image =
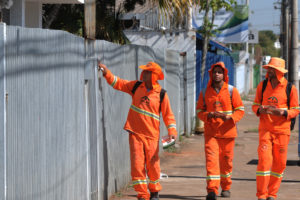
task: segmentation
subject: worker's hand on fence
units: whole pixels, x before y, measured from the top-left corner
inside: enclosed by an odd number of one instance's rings
[[[98,70],[101,70],[103,74],[103,76],[105,76],[107,72],[107,68],[106,65],[102,64],[99,60],[98,63]]]
[[[282,110],[278,108],[277,108],[274,106],[268,106],[267,111],[267,113],[272,115],[281,116],[284,114],[284,110]]]
[[[171,142],[172,139],[176,140],[177,139],[177,135],[169,135],[169,139]]]

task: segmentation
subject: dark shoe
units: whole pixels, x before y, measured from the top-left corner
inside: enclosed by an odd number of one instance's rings
[[[228,190],[222,190],[221,195],[221,197],[229,198],[231,194],[232,193]]]
[[[159,200],[159,196],[158,192],[154,192],[152,193],[151,191],[150,196],[150,200]]]
[[[207,197],[206,195],[206,200],[217,200],[217,196],[214,192],[209,192],[211,193],[208,193]]]
[[[267,200],[275,200],[275,198],[273,197],[268,197]]]
[[[146,200],[143,198],[138,198],[138,200]]]

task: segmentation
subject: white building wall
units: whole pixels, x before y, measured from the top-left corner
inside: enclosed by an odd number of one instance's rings
[[[12,7],[10,9],[10,25],[19,26],[25,26],[25,0],[17,0],[19,1],[14,1],[14,3]]]

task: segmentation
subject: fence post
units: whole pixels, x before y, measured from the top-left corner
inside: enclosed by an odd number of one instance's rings
[[[91,39],[95,39],[96,37],[96,0],[86,0],[85,3],[84,9],[85,13],[85,37]]]
[[[4,24],[0,23],[0,35],[3,35],[3,37],[0,37],[0,97],[0,149],[0,199],[6,200],[6,103],[7,99],[6,90],[6,80],[5,76],[6,72],[5,48],[6,40],[6,24]]]
[[[95,74],[94,68],[96,64],[95,53],[95,49],[94,44],[95,46],[96,30],[96,0],[86,0],[84,8],[85,12],[85,39],[86,37],[85,44],[86,57],[85,70],[85,80],[86,118],[87,149],[88,154],[87,159],[87,164],[88,168],[87,172],[88,192],[88,199],[95,200],[93,199],[98,199],[98,191],[97,193],[98,187],[98,174],[96,168],[97,170],[97,141],[95,144],[95,138],[97,138],[97,134],[93,131],[95,127],[93,126],[96,124],[91,123],[91,120],[96,117],[91,109],[92,106],[95,106],[93,99],[95,97],[95,93],[91,94],[90,91],[96,91],[91,89],[93,88],[92,83],[97,80],[94,80],[94,72]]]

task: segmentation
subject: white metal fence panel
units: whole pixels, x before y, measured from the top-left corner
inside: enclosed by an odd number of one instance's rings
[[[87,154],[85,122],[84,79],[84,40],[61,31],[53,31],[37,29],[28,29],[16,27],[7,27],[6,56],[6,78],[7,82],[6,89],[8,95],[7,106],[6,153],[7,199],[37,200],[50,199],[88,199],[87,178]]]
[[[195,105],[195,76],[194,57],[189,55],[182,60],[179,53],[175,51],[162,49],[151,49],[150,47],[134,45],[119,46],[105,41],[86,41],[82,38],[60,31],[13,27],[0,24],[0,33],[7,37],[0,37],[0,167],[0,199],[45,200],[60,199],[85,200],[105,200],[126,185],[130,179],[130,163],[128,139],[128,135],[123,129],[131,102],[131,96],[122,92],[115,90],[108,85],[102,75],[98,77],[96,66],[96,58],[100,59],[113,73],[121,78],[129,80],[138,80],[141,72],[137,67],[150,61],[154,61],[160,64],[165,74],[165,80],[160,82],[161,86],[167,90],[177,123],[177,127],[180,133],[186,127],[187,133],[191,132]],[[161,135],[167,135],[167,129],[161,120]]]
[[[5,97],[6,99],[5,82],[6,80],[5,75],[6,63],[5,56],[5,52],[6,30],[6,25],[4,24],[5,25],[0,25],[0,36],[1,34],[0,41],[0,199],[4,199],[6,194],[5,195],[6,174],[6,157],[5,159],[6,153],[5,154],[6,149],[6,122],[5,124],[6,118],[6,102]]]

